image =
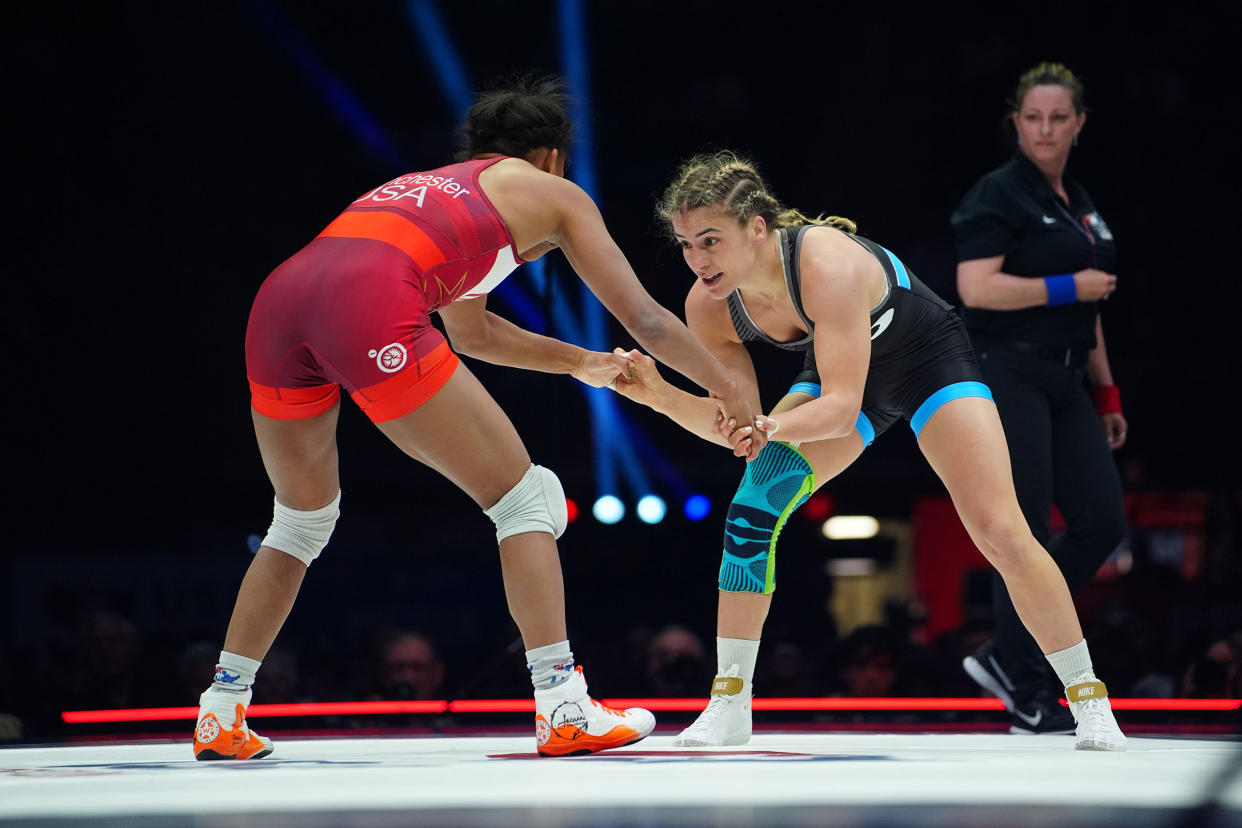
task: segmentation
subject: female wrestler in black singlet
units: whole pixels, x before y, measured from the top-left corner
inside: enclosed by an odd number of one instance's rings
[[[849,466],[876,435],[901,418],[908,420],[926,457],[947,488],[972,539],[1005,580],[1021,618],[1065,684],[1076,719],[1079,749],[1123,750],[1126,742],[1114,719],[1103,684],[1096,679],[1069,592],[1057,567],[1031,534],[1015,497],[1004,432],[962,326],[950,307],[919,282],[890,251],[855,234],[854,222],[836,217],[816,221],[780,205],[753,166],[730,152],[693,158],[680,169],[658,207],[696,278],[686,301],[687,323],[697,338],[737,376],[749,378],[752,407],[759,407],[758,383],[744,340],[757,338],[806,352],[814,359],[770,415],[748,423],[726,420],[714,430],[702,428],[711,399],[695,397],[662,381],[653,361],[634,351],[628,354],[637,364],[633,380],[618,379],[616,390],[661,412],[701,437],[731,446],[739,456],[749,453],[747,442],[758,430],[773,439],[749,465],[728,513],[719,586],[718,645],[719,671],[707,710],[677,740],[682,745],[740,744],[750,738],[750,687],[761,633],[774,590],[774,543],[785,520],[814,489]]]

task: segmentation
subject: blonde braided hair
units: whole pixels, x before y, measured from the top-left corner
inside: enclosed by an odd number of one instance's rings
[[[831,226],[851,234],[856,233],[857,225],[849,219],[838,216],[818,216],[812,219],[796,209],[784,207],[768,187],[753,162],[726,150],[713,153],[696,155],[683,163],[657,203],[656,214],[672,235],[672,217],[700,207],[714,206],[736,218],[743,226],[755,215],[762,217],[770,229],[780,229],[803,225]]]

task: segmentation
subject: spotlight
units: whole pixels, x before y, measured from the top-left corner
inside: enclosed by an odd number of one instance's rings
[[[825,537],[831,540],[864,539],[875,537],[879,530],[879,523],[876,518],[869,516],[852,516],[839,515],[829,518],[823,525],[823,533]]]
[[[644,523],[651,524],[659,523],[665,516],[667,510],[665,502],[659,497],[652,493],[643,497],[638,501],[636,509],[638,516]]]
[[[593,516],[602,524],[615,524],[623,518],[625,513],[625,507],[620,499],[612,495],[606,495],[598,498],[593,507]]]
[[[813,494],[799,510],[803,518],[812,523],[821,523],[831,515],[835,508],[835,501],[829,492],[820,491]]]
[[[709,514],[711,507],[709,499],[702,495],[694,495],[687,499],[684,505],[684,512],[687,518],[692,521],[698,521],[703,519]]]
[[[574,500],[566,497],[567,517],[567,522],[570,524],[574,523],[577,519],[579,515],[579,508]]]

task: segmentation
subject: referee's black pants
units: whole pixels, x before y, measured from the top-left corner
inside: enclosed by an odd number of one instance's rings
[[[1082,369],[1045,355],[1017,350],[1003,342],[974,336],[976,353],[994,398],[1006,434],[1018,501],[1035,538],[1048,550],[1062,572],[1073,595],[1086,586],[1123,538],[1125,517],[1122,486],[1102,424],[1085,387]],[[1019,619],[1001,576],[993,574],[993,604],[996,618],[992,652],[1023,695],[1049,678],[1049,666],[1037,644]],[[1067,530],[1051,541],[1051,506],[1055,503],[1065,521]]]

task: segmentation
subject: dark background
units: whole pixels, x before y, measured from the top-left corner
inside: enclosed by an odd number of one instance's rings
[[[242,345],[249,305],[264,275],[309,240],[357,195],[391,177],[451,160],[455,119],[402,3],[26,4],[5,11],[7,233],[4,343],[9,376],[6,528],[0,565],[0,670],[62,670],[91,610],[108,608],[134,621],[143,637],[150,683],[189,641],[219,640],[249,552],[245,540],[270,522],[271,495],[251,434]],[[1103,310],[1108,347],[1130,426],[1129,444],[1116,455],[1129,490],[1208,493],[1230,555],[1236,558],[1238,473],[1236,275],[1237,3],[1143,15],[1122,4],[986,6],[986,13],[962,14],[936,6],[626,2],[586,4],[598,201],[607,223],[652,295],[680,314],[688,274],[652,219],[653,200],[678,162],[696,151],[726,146],[754,156],[782,200],[805,211],[844,214],[904,259],[928,285],[956,303],[950,213],[972,181],[1007,158],[1014,145],[1001,124],[1018,74],[1041,59],[1065,61],[1085,80],[1090,117],[1069,169],[1085,184],[1118,240],[1120,289]],[[512,641],[489,524],[462,494],[398,454],[348,401],[341,415],[343,516],[332,545],[312,570],[287,634],[303,665],[320,664],[383,624],[428,628],[458,662],[458,681]],[[625,412],[717,509],[697,525],[676,515],[651,528],[629,517],[615,528],[580,519],[562,541],[576,646],[604,653],[635,628],[679,621],[711,636],[721,512],[740,471],[736,460],[632,405]],[[471,364],[514,420],[536,460],[555,469],[584,511],[595,496],[587,408],[573,380]],[[556,3],[442,3],[439,10],[475,87],[513,69],[561,70]],[[895,428],[829,488],[841,509],[905,518],[916,496],[943,493],[905,428]],[[288,38],[301,40],[382,129],[409,168],[371,150],[329,104],[330,90],[291,55]],[[816,546],[801,564],[788,552],[781,563],[788,605],[823,596],[822,551]],[[798,366],[785,355],[755,351],[769,406]],[[556,287],[577,301],[576,276],[555,253]],[[633,341],[611,320],[609,343],[630,347]]]

